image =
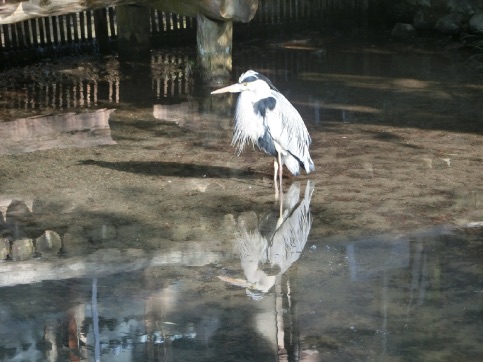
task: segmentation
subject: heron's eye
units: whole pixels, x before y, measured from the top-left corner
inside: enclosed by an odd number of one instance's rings
[[[245,82],[244,81],[243,86],[247,86],[247,84],[249,83]]]

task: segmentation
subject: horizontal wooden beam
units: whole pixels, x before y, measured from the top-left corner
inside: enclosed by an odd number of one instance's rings
[[[93,10],[106,7],[131,4],[152,7],[167,12],[175,13],[186,16],[195,16],[201,14],[214,20],[244,22],[249,22],[254,16],[258,7],[259,0],[93,0],[89,1],[81,0],[32,0],[26,1],[12,0],[7,3],[0,4],[0,24],[10,24],[34,18],[50,16],[56,16],[89,10]]]

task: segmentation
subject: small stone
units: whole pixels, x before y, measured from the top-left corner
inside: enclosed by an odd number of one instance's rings
[[[440,18],[437,22],[435,26],[436,30],[437,30],[445,34],[458,34],[461,32],[464,19],[464,15],[460,13],[451,13]]]
[[[483,35],[483,11],[472,16],[469,21],[469,29],[472,33],[479,34]]]
[[[414,38],[416,34],[414,26],[410,24],[402,23],[397,23],[393,28],[391,34],[392,38],[403,39],[409,39]]]
[[[34,248],[32,239],[25,238],[23,239],[15,240],[12,246],[11,257],[13,261],[21,261],[30,259],[33,255],[34,251]]]
[[[0,237],[0,262],[6,259],[9,254],[9,241],[5,238]]]
[[[60,251],[62,244],[60,236],[54,231],[50,230],[46,230],[44,234],[40,237],[36,239],[36,251],[43,255],[50,254],[56,254]]]
[[[73,256],[86,254],[87,250],[88,243],[88,239],[85,230],[80,226],[74,225],[76,226],[70,226],[67,231],[63,236],[63,246],[62,251],[69,256]]]

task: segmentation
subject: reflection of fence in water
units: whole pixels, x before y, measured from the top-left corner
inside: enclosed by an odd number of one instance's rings
[[[44,109],[46,108],[62,110],[79,107],[83,108],[97,105],[99,99],[115,103],[119,103],[119,91],[120,84],[119,80],[107,81],[100,82],[95,80],[84,81],[64,82],[59,82],[46,84],[42,83],[35,83],[26,87],[25,91],[17,95],[9,104],[9,108],[18,109]],[[99,87],[105,93],[100,96]]]
[[[31,109],[41,108],[67,109],[73,107],[88,107],[97,104],[98,88],[97,82],[80,81],[73,84],[69,84],[57,83],[44,85],[42,84],[36,84],[28,88],[26,93],[26,97],[23,102],[23,107],[21,102],[18,108],[33,108]]]
[[[77,107],[86,108],[94,106],[100,102],[117,103],[124,101],[120,97],[120,91],[126,83],[122,78],[122,73],[118,73],[119,64],[115,60],[116,64],[108,65],[118,69],[107,70],[110,74],[103,79],[94,74],[93,79],[83,79],[74,80],[63,74],[52,74],[52,81],[45,79],[41,81],[28,84],[23,91],[9,95],[9,101],[3,106],[12,109],[43,109],[47,108],[64,110]],[[182,97],[191,94],[193,57],[185,53],[159,52],[151,55],[151,85],[154,99]],[[322,66],[313,60],[310,52],[290,51],[277,51],[276,56],[258,57],[244,54],[234,55],[235,60],[233,76],[236,80],[239,75],[256,64],[256,69],[269,77],[275,84],[286,82],[296,77],[298,73],[314,71]]]
[[[152,86],[156,99],[180,96],[190,94],[191,74],[190,58],[188,55],[168,53],[156,53],[151,58]]]

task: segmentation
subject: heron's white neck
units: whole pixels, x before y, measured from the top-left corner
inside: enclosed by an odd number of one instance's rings
[[[257,80],[251,83],[249,89],[254,93],[254,98],[258,100],[266,98],[271,96],[271,90],[269,86],[265,81],[261,80]]]

